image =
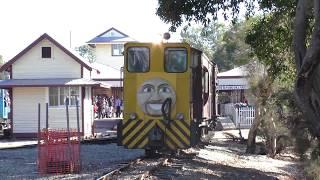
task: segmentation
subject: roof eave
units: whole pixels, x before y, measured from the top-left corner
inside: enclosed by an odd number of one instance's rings
[[[19,53],[10,60],[4,64],[4,65],[0,67],[0,72],[1,72],[7,69],[15,62],[20,58],[26,53],[30,50],[41,41],[44,39],[47,39],[52,42],[52,43],[58,47],[68,55],[78,62],[78,63],[82,65],[89,70],[92,71],[92,68],[88,65],[86,64],[72,53],[55,40],[47,34],[45,33],[42,35]]]

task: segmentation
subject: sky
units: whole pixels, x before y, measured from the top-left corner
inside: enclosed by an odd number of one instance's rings
[[[5,61],[9,60],[25,48],[44,33],[48,33],[53,38],[66,47],[71,48],[82,45],[86,42],[110,28],[113,27],[139,41],[149,41],[159,40],[164,32],[167,32],[170,26],[161,21],[159,17],[155,15],[156,9],[158,5],[157,0],[0,0],[0,53]],[[177,33],[172,35],[174,40],[179,40],[179,35]],[[70,33],[71,35],[71,47],[70,44]]]

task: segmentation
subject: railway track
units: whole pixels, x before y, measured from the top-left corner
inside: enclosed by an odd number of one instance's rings
[[[100,180],[124,179],[174,179],[180,176],[177,172],[183,169],[184,165],[184,158],[192,158],[192,155],[185,156],[185,154],[182,155],[174,155],[170,156],[164,155],[154,158],[148,158],[144,157],[134,160],[130,162],[119,164],[118,167],[106,174],[97,179]]]
[[[128,168],[138,163],[141,159],[139,158],[131,161],[125,162],[123,162],[119,164],[112,170],[106,174],[98,178],[97,180],[106,180],[115,179],[116,176],[123,171],[124,171]]]

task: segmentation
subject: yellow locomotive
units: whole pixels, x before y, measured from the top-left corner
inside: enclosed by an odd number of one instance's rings
[[[138,148],[146,150],[146,153],[162,150],[171,150],[184,149],[193,146],[199,142],[200,138],[213,123],[216,116],[216,91],[215,87],[216,75],[216,69],[215,64],[208,60],[201,51],[191,47],[186,43],[163,43],[159,44],[149,43],[138,43],[133,42],[125,44],[124,56],[125,58],[124,69],[124,112],[123,120],[118,123],[118,144],[130,149]]]

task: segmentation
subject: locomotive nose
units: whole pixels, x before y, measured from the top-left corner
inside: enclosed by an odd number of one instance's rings
[[[175,91],[168,81],[164,79],[160,78],[152,78],[143,82],[138,91],[137,92],[137,96],[138,104],[143,112],[148,115],[153,116],[162,116],[163,114],[161,110],[162,106],[166,99],[170,98],[171,100],[171,108],[174,107],[176,100],[176,95]]]

